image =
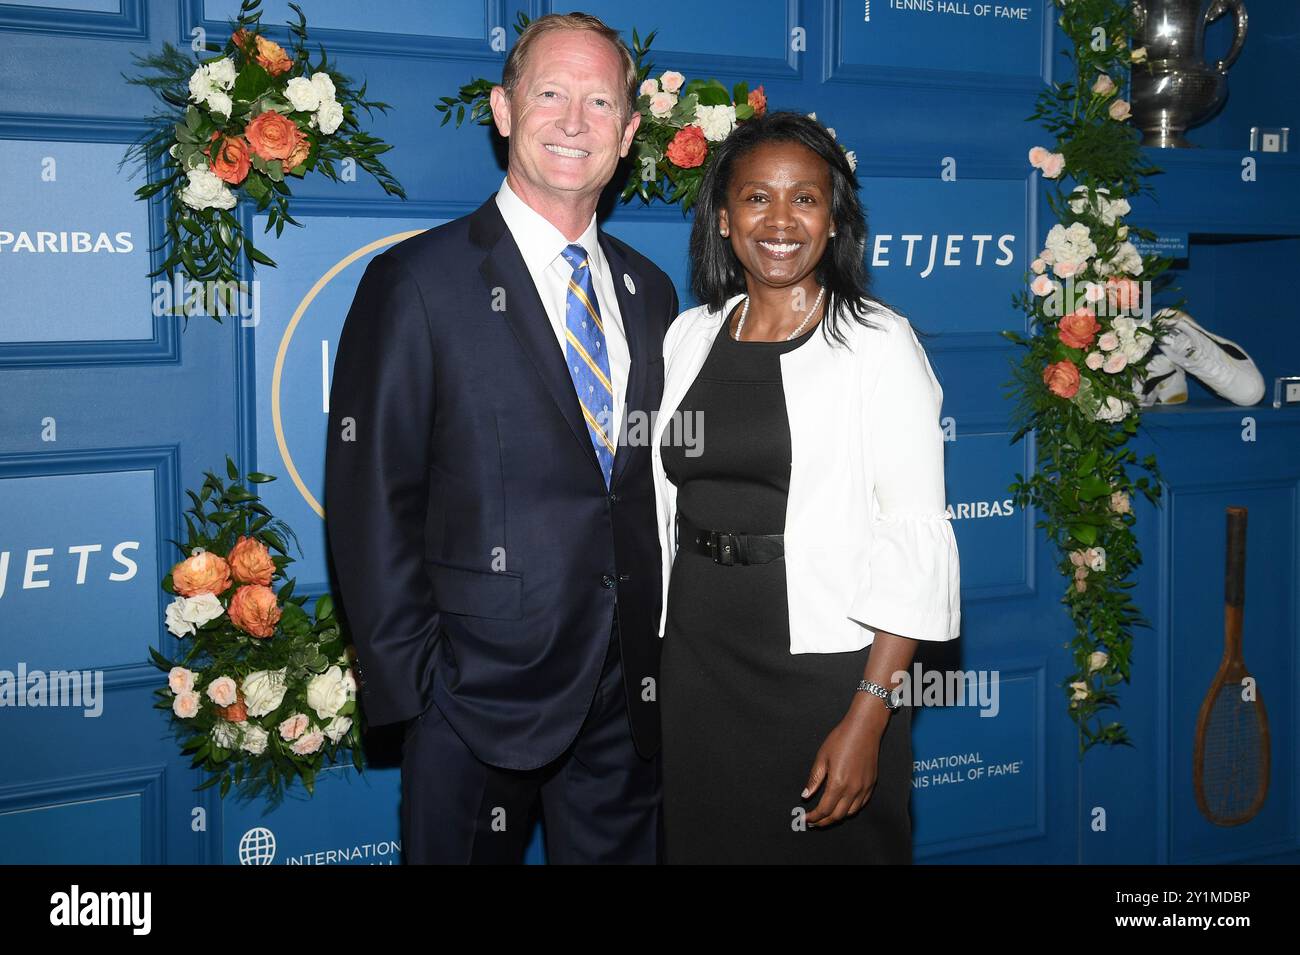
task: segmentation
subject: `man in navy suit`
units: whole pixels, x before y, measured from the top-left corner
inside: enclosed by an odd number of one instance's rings
[[[574,14],[539,18],[519,37],[491,99],[496,126],[509,143],[509,169],[501,190],[472,214],[399,243],[373,260],[364,273],[339,342],[331,394],[326,474],[329,543],[344,610],[355,639],[362,704],[370,725],[404,722],[401,824],[407,862],[503,862],[521,860],[539,806],[552,862],[656,862],[659,842],[658,618],[662,586],[646,422],[662,398],[662,338],[679,305],[672,283],[654,264],[596,227],[595,205],[639,126],[635,63],[619,35],[591,16]]]

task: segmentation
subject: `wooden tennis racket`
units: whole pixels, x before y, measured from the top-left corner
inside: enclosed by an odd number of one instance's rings
[[[1247,509],[1242,507],[1228,507],[1225,588],[1225,629],[1224,652],[1219,668],[1199,711],[1194,752],[1194,788],[1199,811],[1214,824],[1227,827],[1246,823],[1260,811],[1267,794],[1270,766],[1270,735],[1265,709],[1257,684],[1252,680],[1243,660],[1243,627]]]

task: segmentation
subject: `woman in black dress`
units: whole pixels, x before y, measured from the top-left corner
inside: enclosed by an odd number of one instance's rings
[[[723,142],[702,183],[691,244],[694,294],[705,304],[678,317],[665,343],[667,385],[653,452],[666,578],[660,693],[663,733],[665,842],[667,862],[911,863],[911,708],[893,695],[920,639],[947,640],[958,635],[957,553],[943,497],[940,389],[908,322],[865,293],[865,226],[853,171],[825,128],[807,117],[778,113],[742,124]]]

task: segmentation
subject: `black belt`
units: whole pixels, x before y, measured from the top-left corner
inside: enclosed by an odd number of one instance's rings
[[[781,558],[784,554],[783,534],[742,534],[701,529],[678,514],[678,537],[679,547],[699,552],[711,557],[716,563],[724,565],[765,563]]]

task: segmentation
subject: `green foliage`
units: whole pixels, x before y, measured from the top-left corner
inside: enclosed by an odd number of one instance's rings
[[[1023,349],[1006,389],[1012,405],[1013,444],[1033,432],[1037,469],[1027,478],[1018,474],[1009,489],[1019,506],[1034,509],[1037,525],[1056,546],[1059,570],[1067,582],[1062,600],[1075,630],[1068,646],[1074,669],[1062,684],[1070,716],[1079,727],[1079,759],[1094,745],[1131,745],[1122,723],[1105,720],[1106,711],[1119,709],[1118,685],[1129,682],[1134,627],[1149,626],[1132,599],[1132,575],[1142,561],[1133,528],[1138,497],[1157,504],[1161,489],[1159,470],[1152,454],[1140,461],[1127,445],[1136,433],[1140,411],[1136,392],[1156,347],[1115,374],[1086,366],[1088,348],[1074,348],[1061,339],[1060,319],[1075,303],[1061,309],[1059,299],[1022,292],[1013,295],[1013,305],[1027,316],[1025,331],[1004,331],[1004,336]],[[1104,282],[1113,269],[1099,267],[1119,253],[1130,235],[1150,239],[1154,233],[1102,216],[1099,196],[1130,199],[1153,191],[1144,180],[1161,170],[1144,162],[1135,128],[1110,114],[1128,70],[1150,68],[1133,62],[1129,41],[1134,29],[1130,7],[1124,0],[1055,0],[1063,30],[1071,40],[1069,77],[1041,92],[1030,120],[1039,121],[1055,140],[1050,150],[1064,157],[1064,173],[1047,194],[1048,204],[1063,228],[1082,222],[1098,251],[1074,281]],[[1147,309],[1154,294],[1167,291],[1169,259],[1146,256],[1137,278],[1152,283],[1143,293]],[[1078,392],[1072,397],[1057,396],[1043,380],[1046,368],[1067,361],[1079,374]],[[1127,403],[1130,410],[1113,422],[1096,416],[1110,399]],[[1146,331],[1158,343],[1166,324],[1157,313]],[[1116,314],[1097,314],[1101,332],[1112,330]],[[1118,89],[1096,91],[1095,84],[1101,75],[1113,79]],[[1132,478],[1129,468],[1145,470],[1148,475]],[[1081,192],[1066,191],[1067,175]],[[1087,197],[1077,212],[1069,203]]]

